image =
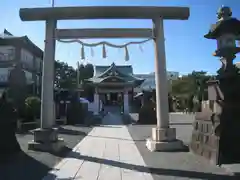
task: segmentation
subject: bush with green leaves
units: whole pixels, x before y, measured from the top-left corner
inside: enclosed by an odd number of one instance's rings
[[[33,97],[29,97],[25,99],[26,115],[28,120],[35,120],[35,119],[40,117],[41,106],[41,102],[40,98],[32,96]]]

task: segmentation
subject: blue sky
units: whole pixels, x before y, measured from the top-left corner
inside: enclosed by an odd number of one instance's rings
[[[167,69],[170,71],[177,71],[183,74],[196,70],[203,70],[213,74],[220,66],[219,60],[211,55],[216,48],[216,41],[204,39],[203,35],[207,33],[211,24],[216,22],[216,10],[222,5],[226,5],[231,7],[233,12],[233,16],[240,18],[240,0],[55,0],[55,6],[86,6],[97,5],[101,6],[108,5],[125,6],[129,5],[152,6],[185,6],[190,7],[190,18],[186,21],[178,21],[172,20],[164,22],[164,26],[165,33]],[[45,26],[44,22],[22,22],[19,17],[19,9],[25,7],[45,7],[51,5],[51,0],[6,0],[1,3],[0,10],[2,15],[0,18],[0,31],[5,28],[15,35],[26,35],[43,50],[44,38],[44,30]],[[125,55],[124,50],[119,49],[107,48],[108,59],[102,59],[101,47],[94,47],[94,57],[91,56],[90,49],[86,49],[86,56],[88,61],[94,64],[103,65],[108,65],[114,62],[119,65],[128,64],[132,65],[135,73],[146,73],[154,71],[154,54],[152,41],[143,45],[143,53],[136,44],[129,47],[130,60],[125,62],[124,57]],[[58,28],[127,28],[151,28],[152,24],[150,20],[76,20],[72,21],[58,21]],[[56,59],[66,62],[75,67],[77,62],[81,60],[80,55],[81,46],[76,43],[71,44],[57,43]],[[108,39],[107,41],[117,44],[121,44],[138,39]],[[97,42],[103,39],[90,39],[83,42]]]

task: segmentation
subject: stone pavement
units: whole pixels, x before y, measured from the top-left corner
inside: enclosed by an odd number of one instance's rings
[[[96,127],[73,149],[73,151],[50,171],[47,176],[44,177],[43,180],[65,179],[86,180],[107,180],[111,179],[118,180],[130,180],[134,179],[141,180],[153,180],[148,168],[145,164],[143,159],[130,135],[126,126],[122,125],[121,119],[119,115],[109,113],[109,114],[104,117],[102,126]]]

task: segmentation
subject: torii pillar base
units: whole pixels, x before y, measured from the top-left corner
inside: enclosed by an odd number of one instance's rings
[[[147,139],[146,143],[146,147],[152,152],[157,151],[179,151],[184,150],[186,149],[182,141],[177,139],[176,138],[176,129],[174,128],[160,128],[162,129],[157,128],[153,128],[152,131],[152,137]]]
[[[65,146],[63,139],[59,138],[58,137],[58,129],[56,128],[52,128],[46,129],[38,128],[40,129],[35,129],[33,132],[34,136],[34,140],[28,143],[28,149],[31,150],[37,151],[50,152],[57,153],[61,151]]]

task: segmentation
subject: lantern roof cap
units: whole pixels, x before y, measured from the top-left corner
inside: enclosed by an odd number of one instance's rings
[[[232,34],[236,36],[239,36],[240,34],[240,21],[237,19],[232,17],[232,12],[230,8],[226,6],[223,6],[218,10],[217,15],[218,20],[215,24],[211,25],[211,27],[209,31],[204,37],[208,39],[216,39],[223,35],[224,34]]]
[[[222,21],[220,20],[226,20],[231,18],[232,16],[232,12],[231,8],[223,5],[218,9],[217,14],[217,16],[218,20]]]

